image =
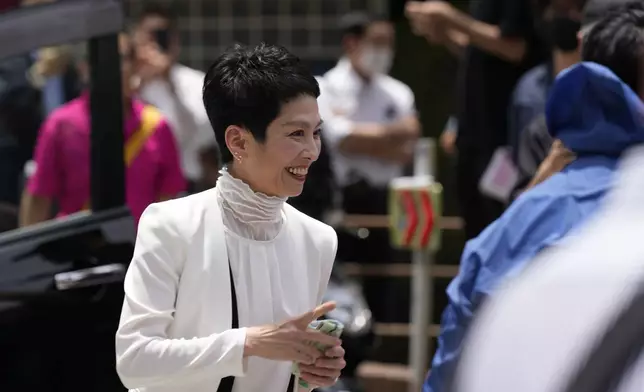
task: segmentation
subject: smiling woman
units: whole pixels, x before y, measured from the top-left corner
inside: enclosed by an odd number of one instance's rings
[[[317,306],[326,290],[337,248],[337,237],[332,228],[305,215],[285,203],[287,198],[301,193],[309,169],[319,156],[321,123],[317,102],[319,87],[311,73],[297,58],[281,47],[261,45],[254,48],[236,46],[222,55],[207,72],[203,92],[203,99],[226,165],[213,189],[181,199],[151,205],[141,218],[135,253],[124,284],[126,297],[116,341],[118,371],[125,385],[143,392],[170,391],[211,391],[218,385],[217,392],[282,392],[299,387],[294,377],[289,380],[292,361],[300,365],[298,376],[313,387],[333,385],[345,364],[339,339],[306,328],[310,322],[334,308],[332,303]],[[311,342],[330,348],[323,353],[312,346]]]
[[[263,134],[257,134],[235,125],[229,126],[225,133],[225,144],[234,157],[233,162],[229,165],[231,173],[244,180],[256,190],[271,196],[296,196],[301,193],[308,169],[318,158],[320,150],[320,132],[319,127],[321,123],[316,98],[309,95],[301,95],[283,104],[278,117],[270,123]]]
[[[264,46],[260,48],[270,56],[262,57],[238,46],[229,53],[230,57],[244,53],[249,57],[227,70],[225,60],[214,65],[207,76],[204,91],[204,101],[219,143],[223,150],[222,155],[230,173],[246,182],[255,190],[271,196],[289,197],[300,195],[309,166],[318,159],[320,148],[320,130],[321,122],[317,101],[320,92],[317,82],[303,64],[295,56],[288,56],[286,51],[277,47]],[[257,67],[265,66],[267,71],[264,75],[257,73]]]

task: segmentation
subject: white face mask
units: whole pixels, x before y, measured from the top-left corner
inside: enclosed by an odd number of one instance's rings
[[[367,46],[362,51],[360,57],[360,64],[363,70],[372,74],[387,74],[391,67],[393,60],[393,51],[388,48],[376,48],[372,46]]]

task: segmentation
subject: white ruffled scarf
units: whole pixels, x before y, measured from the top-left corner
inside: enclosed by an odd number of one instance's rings
[[[217,198],[222,210],[223,223],[226,229],[246,239],[258,241],[269,241],[275,238],[280,231],[284,222],[284,216],[282,209],[287,198],[266,195],[252,190],[249,185],[239,179],[232,176],[226,168],[220,171],[220,176],[216,184]]]

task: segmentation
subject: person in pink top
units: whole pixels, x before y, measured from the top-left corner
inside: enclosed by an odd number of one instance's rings
[[[20,213],[20,226],[26,226],[44,221],[52,218],[52,208],[54,201],[58,208],[57,218],[89,208],[90,190],[90,113],[88,92],[54,111],[46,120],[40,130],[34,156],[35,170],[30,177],[22,198]],[[122,60],[124,120],[126,151],[131,137],[146,128],[141,124],[152,115],[146,134],[130,161],[126,161],[126,201],[136,222],[146,207],[151,203],[175,197],[185,189],[186,183],[181,170],[176,142],[167,122],[156,109],[147,106],[131,96],[132,51],[129,40],[122,34],[119,41]],[[81,73],[88,76],[86,64],[81,65]]]

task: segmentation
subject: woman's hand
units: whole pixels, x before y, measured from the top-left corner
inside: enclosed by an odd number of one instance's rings
[[[326,351],[322,357],[318,358],[314,364],[309,365],[301,363],[299,364],[300,372],[300,378],[312,385],[318,387],[326,387],[334,385],[341,374],[341,370],[347,365],[344,359],[345,350],[340,346],[335,346]]]
[[[341,344],[341,340],[318,331],[308,329],[308,324],[336,308],[335,302],[327,302],[308,312],[278,325],[271,325],[247,328],[247,333],[244,353],[245,357],[253,356],[282,361],[290,361],[305,364],[314,364],[323,354],[312,343],[317,343],[327,346],[335,347]]]

